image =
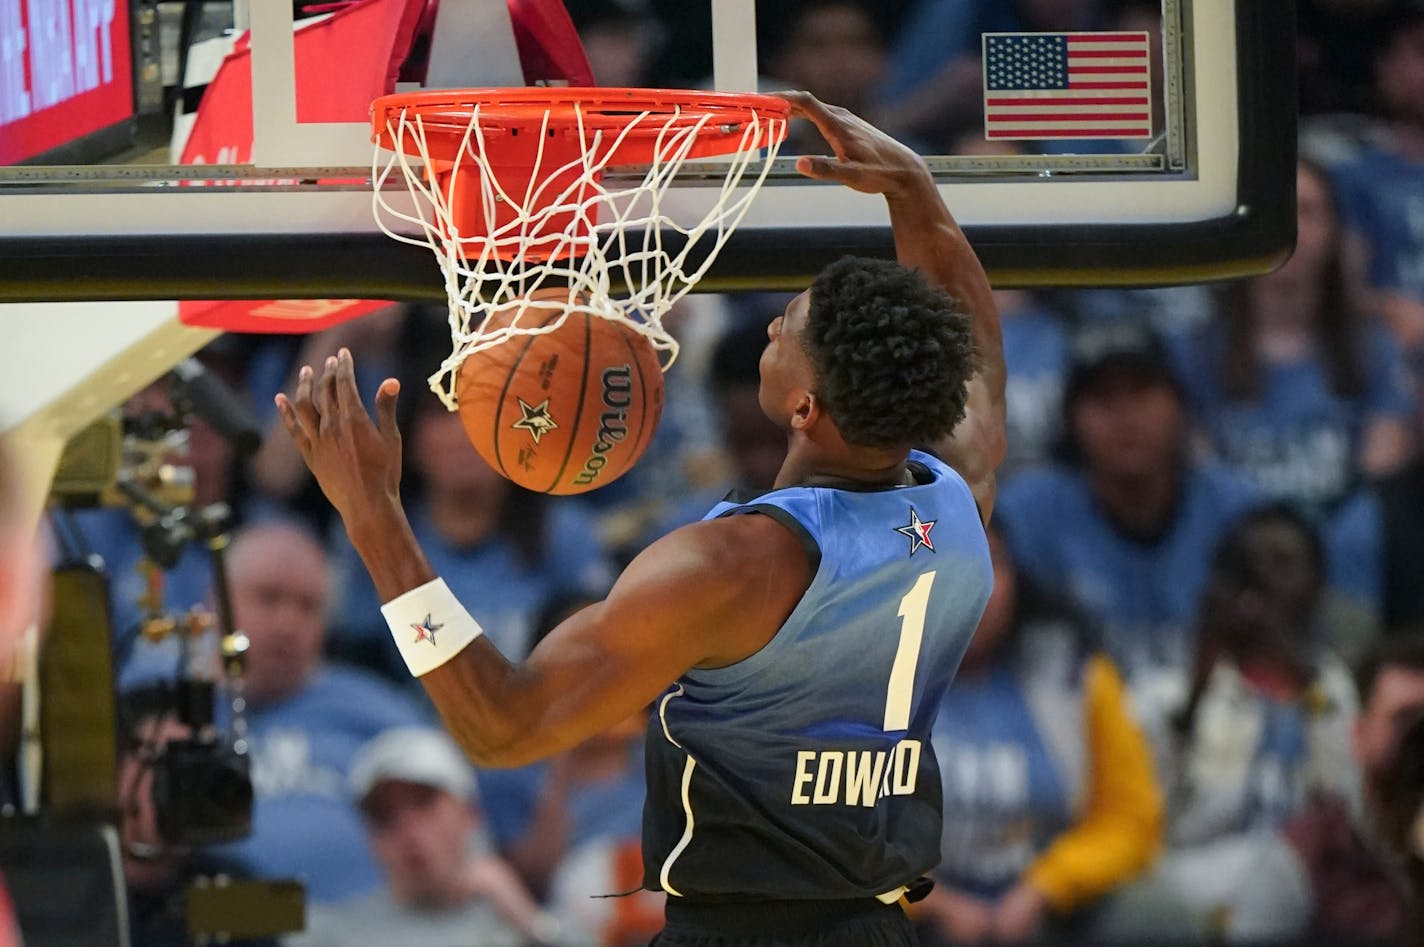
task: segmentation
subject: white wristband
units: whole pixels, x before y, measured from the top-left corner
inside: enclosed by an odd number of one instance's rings
[[[381,610],[410,672],[417,677],[424,675],[446,663],[474,640],[483,634],[483,630],[458,601],[442,579],[438,578],[407,592],[382,606]]]

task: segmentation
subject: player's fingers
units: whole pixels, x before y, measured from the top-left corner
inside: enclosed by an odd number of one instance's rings
[[[308,455],[311,444],[311,440],[298,417],[291,402],[285,394],[278,393],[275,398],[278,414],[286,430],[304,457]]]
[[[868,173],[865,166],[857,162],[839,160],[818,156],[802,156],[797,159],[796,166],[797,171],[805,176],[815,179],[836,181],[854,188],[866,181]]]
[[[293,411],[308,437],[314,436],[318,428],[319,420],[313,399],[314,372],[310,366],[303,365],[299,372],[295,395],[292,401]]]
[[[388,377],[377,390],[375,404],[377,429],[389,440],[399,444],[400,435],[397,423],[397,403],[400,387],[398,380]]]
[[[776,94],[789,103],[791,116],[807,119],[814,124],[839,157],[845,157],[845,144],[843,139],[846,126],[844,116],[851,115],[843,109],[828,105],[809,93],[800,91],[791,91]]]
[[[324,430],[332,428],[338,424],[340,420],[337,408],[336,391],[337,360],[334,355],[326,359],[320,378],[315,384],[314,393],[314,401],[320,420],[320,428]]]
[[[334,383],[334,394],[337,408],[349,421],[366,415],[361,402],[354,373],[354,360],[348,348],[343,346],[338,352]]]

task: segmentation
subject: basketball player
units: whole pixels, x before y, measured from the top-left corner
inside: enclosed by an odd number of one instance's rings
[[[630,564],[607,598],[565,620],[517,667],[502,657],[432,571],[414,540],[398,499],[401,454],[394,379],[379,387],[374,424],[361,405],[349,352],[328,360],[320,377],[303,368],[294,398],[277,397],[282,417],[372,575],[397,642],[466,752],[483,766],[515,766],[567,749],[651,703],[644,830],[645,885],[668,892],[667,925],[656,944],[911,944],[915,935],[898,902],[939,859],[940,787],[929,727],[990,592],[991,570],[983,526],[993,506],[995,469],[1004,453],[1004,372],[998,323],[985,273],[916,154],[844,110],[797,92],[786,96],[795,114],[814,122],[837,157],[799,159],[801,173],[886,196],[900,263],[850,259],[832,265],[772,323],[761,363],[761,405],[788,432],[788,456],[770,493],[716,505],[704,520],[660,538]],[[938,443],[942,459],[911,447]]]

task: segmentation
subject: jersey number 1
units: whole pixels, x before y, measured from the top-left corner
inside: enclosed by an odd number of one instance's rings
[[[932,570],[921,574],[912,588],[901,600],[897,614],[902,619],[898,644],[888,683],[883,729],[887,731],[900,731],[908,729],[916,667],[918,662],[930,592],[936,573]]]

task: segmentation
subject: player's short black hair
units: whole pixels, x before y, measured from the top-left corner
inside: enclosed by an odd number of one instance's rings
[[[810,286],[808,318],[803,343],[816,375],[817,394],[848,444],[881,448],[926,446],[952,432],[965,413],[966,385],[979,366],[969,316],[949,293],[929,283],[920,272],[886,260],[846,257],[823,269]]]

